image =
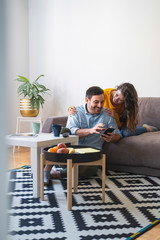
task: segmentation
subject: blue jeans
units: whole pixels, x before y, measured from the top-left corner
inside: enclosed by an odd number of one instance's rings
[[[148,131],[147,130],[145,127],[136,127],[134,132],[132,132],[128,129],[126,125],[125,125],[121,128],[120,132],[122,137],[126,137],[139,135]]]

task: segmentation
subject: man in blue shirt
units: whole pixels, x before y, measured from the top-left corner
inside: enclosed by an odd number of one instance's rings
[[[104,91],[100,87],[94,86],[86,91],[85,101],[85,105],[80,106],[76,108],[76,113],[68,118],[67,125],[66,127],[70,129],[71,133],[79,136],[79,144],[97,148],[102,149],[102,144],[103,146],[104,141],[109,142],[117,142],[120,138],[120,132],[118,128],[117,124],[114,118],[108,115],[108,114],[103,107],[104,101]],[[98,167],[96,166],[79,166],[79,177],[87,177],[95,175],[97,171]],[[51,176],[53,178],[67,177],[67,173],[66,168],[60,171],[52,172]],[[44,174],[44,183],[47,183],[47,179],[50,175],[47,171],[51,171],[48,165]],[[107,135],[102,133],[107,129],[111,127],[114,128],[114,132]]]

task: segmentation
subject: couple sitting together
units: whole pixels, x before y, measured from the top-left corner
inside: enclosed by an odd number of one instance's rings
[[[69,115],[66,127],[71,130],[71,134],[79,136],[79,144],[97,148],[102,149],[104,141],[108,142],[117,142],[123,137],[135,136],[146,132],[159,130],[155,127],[145,124],[141,127],[136,127],[138,120],[138,98],[137,93],[133,85],[129,83],[124,83],[119,85],[116,89],[110,88],[104,90],[99,87],[95,86],[91,87],[86,91],[85,100],[85,104],[77,107],[69,107]],[[44,169],[44,183],[48,184],[50,179],[60,178],[67,177],[67,173],[66,168],[63,168],[59,171],[54,171],[51,173],[52,165],[46,165]],[[83,178],[92,176],[96,175],[98,168],[97,166],[79,166],[79,177]],[[111,133],[103,134],[104,130],[111,127],[115,130]]]

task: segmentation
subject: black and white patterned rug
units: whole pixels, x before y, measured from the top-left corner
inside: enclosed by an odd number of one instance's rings
[[[50,186],[45,188],[45,201],[32,197],[32,185],[31,170],[29,166],[28,168],[20,169],[8,172],[9,178],[8,193],[9,197],[8,218],[8,239],[11,240],[83,240],[120,240],[129,238],[130,236],[160,217],[160,178],[124,173],[109,171],[106,177],[106,203],[101,202],[101,180],[100,176],[101,172],[98,172],[99,176],[88,179],[79,180],[78,194],[73,194],[73,204],[72,211],[67,210],[67,198],[66,180],[54,180]]]

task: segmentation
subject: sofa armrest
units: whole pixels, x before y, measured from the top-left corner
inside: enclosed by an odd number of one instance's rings
[[[64,127],[65,127],[67,122],[68,116],[52,116],[48,118],[47,118],[42,128],[42,133],[51,133],[52,131],[52,125],[55,124],[59,124],[63,126]]]

